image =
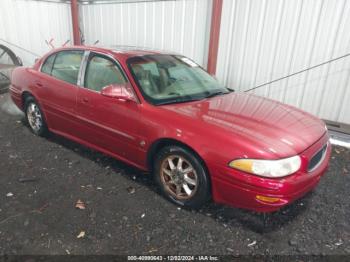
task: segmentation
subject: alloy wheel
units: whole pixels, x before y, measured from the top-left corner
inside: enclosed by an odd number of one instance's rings
[[[30,103],[27,108],[27,113],[28,121],[30,126],[34,131],[35,132],[39,132],[43,124],[42,116],[39,107],[34,103]]]
[[[183,157],[178,155],[172,155],[167,157],[162,161],[160,173],[161,181],[166,189],[171,195],[177,199],[184,200],[190,199],[196,192],[198,187],[198,179],[196,171],[193,167],[190,162]]]

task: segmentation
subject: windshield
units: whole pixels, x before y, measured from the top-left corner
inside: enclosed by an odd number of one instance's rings
[[[128,58],[128,65],[136,82],[147,101],[155,105],[185,102],[204,99],[205,98],[225,94],[231,91],[219,84],[217,80],[211,76],[203,69],[191,60],[183,56],[163,55],[149,55],[145,56]]]

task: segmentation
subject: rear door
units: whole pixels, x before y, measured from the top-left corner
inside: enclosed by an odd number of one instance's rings
[[[76,108],[78,89],[77,83],[80,71],[84,51],[78,50],[65,50],[54,54],[47,58],[41,68],[41,76],[36,84],[38,89],[40,89],[40,99],[50,128],[58,132],[75,136],[79,133],[79,127],[76,122]]]
[[[83,134],[85,140],[109,152],[117,155],[122,158],[125,158],[134,162],[137,158],[138,152],[140,148],[138,141],[137,134],[140,106],[138,103],[131,101],[123,101],[101,95],[101,90],[105,87],[111,84],[122,84],[128,81],[118,62],[112,58],[102,54],[91,52],[88,57],[86,64],[85,71],[83,68],[81,87],[78,92],[77,105],[77,112],[81,125],[89,131]]]

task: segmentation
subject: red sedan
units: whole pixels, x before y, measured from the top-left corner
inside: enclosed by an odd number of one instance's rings
[[[238,93],[221,85],[193,61],[183,56],[149,51],[114,50],[83,46],[53,50],[42,58],[31,68],[18,68],[12,73],[11,95],[14,102],[25,114],[30,127],[36,135],[43,136],[49,131],[63,136],[152,173],[161,190],[167,198],[178,205],[195,208],[201,206],[211,198],[216,202],[263,212],[274,211],[300,198],[315,187],[327,168],[331,150],[326,127],[320,119],[295,108],[272,100],[248,94]]]

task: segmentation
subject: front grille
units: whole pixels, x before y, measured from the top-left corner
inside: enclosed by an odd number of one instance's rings
[[[308,172],[310,172],[317,168],[322,162],[325,156],[327,148],[327,144],[325,144],[310,160],[308,166]]]

